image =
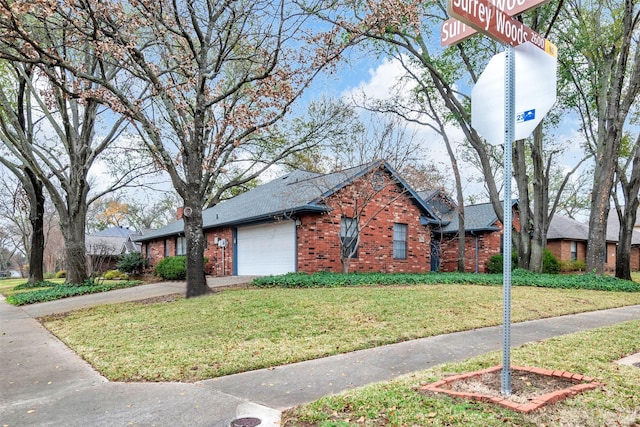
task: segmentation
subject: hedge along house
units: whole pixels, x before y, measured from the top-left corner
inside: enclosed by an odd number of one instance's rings
[[[431,227],[441,222],[411,187],[385,161],[376,161],[369,164],[330,174],[321,174],[303,171],[292,172],[208,209],[203,212],[203,227],[206,238],[207,273],[215,275],[264,275],[292,272],[343,271],[343,260],[351,271],[424,272],[431,270],[430,256]],[[142,244],[142,251],[153,267],[163,257],[186,254],[186,243],[183,231],[183,221],[179,220],[165,227],[148,233],[135,240]]]
[[[490,257],[503,253],[503,227],[496,214],[491,203],[464,206],[465,246],[465,272],[471,272],[484,273],[488,272],[488,265]],[[459,239],[458,241],[459,223],[458,206],[442,189],[419,192],[419,194],[430,209],[441,221],[438,227],[434,228],[431,243],[431,255],[432,271],[442,271],[449,272],[457,270]],[[512,203],[514,228],[519,229],[518,204],[515,199]]]

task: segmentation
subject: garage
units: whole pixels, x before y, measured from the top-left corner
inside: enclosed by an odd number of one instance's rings
[[[296,229],[294,221],[282,221],[280,222],[237,228],[236,244],[237,256],[236,262],[238,275],[270,275],[283,274],[296,271]]]

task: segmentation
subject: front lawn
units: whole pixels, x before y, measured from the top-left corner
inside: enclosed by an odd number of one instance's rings
[[[423,337],[502,324],[502,288],[497,286],[453,285],[413,285],[406,286],[282,289],[234,289],[203,297],[148,304],[132,303],[102,306],[73,312],[67,316],[45,318],[42,323],[109,379],[115,381],[193,381],[311,359]],[[512,318],[514,322],[628,305],[640,304],[640,292],[611,292],[569,289],[549,289],[518,286],[512,290]]]
[[[283,427],[303,426],[309,427],[386,426],[449,426],[458,427],[513,426],[564,426],[568,427],[635,426],[640,425],[640,368],[612,363],[622,357],[640,351],[638,336],[640,320],[529,344],[511,350],[511,359],[514,366],[529,366],[561,370],[593,377],[604,386],[543,408],[526,415],[504,409],[496,405],[468,401],[439,395],[417,393],[416,388],[454,374],[470,372],[501,364],[502,353],[496,352],[460,363],[442,365],[389,382],[380,383],[349,391],[339,395],[326,397],[312,403],[283,413]]]

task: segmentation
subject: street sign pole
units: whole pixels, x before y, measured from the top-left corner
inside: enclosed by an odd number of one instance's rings
[[[447,45],[456,43],[464,39],[470,32],[466,25],[506,45],[504,73],[504,178],[503,223],[504,249],[503,254],[503,360],[501,376],[501,393],[507,396],[511,395],[511,367],[510,356],[511,334],[511,263],[512,241],[512,210],[511,191],[512,169],[512,145],[516,136],[515,57],[514,46],[525,46],[529,43],[552,56],[557,58],[557,48],[553,44],[519,21],[511,18],[515,12],[515,6],[503,0],[448,0],[448,13],[464,25],[449,21],[443,25],[441,33],[441,44]],[[536,6],[547,0],[514,0],[520,7],[528,9]],[[535,120],[535,110],[526,109],[519,113],[522,122]],[[496,140],[501,140],[498,133]]]
[[[504,219],[503,228],[504,243],[503,258],[503,359],[501,375],[501,393],[506,396],[511,396],[510,344],[511,338],[511,263],[512,241],[512,213],[511,190],[512,162],[512,147],[515,131],[515,53],[512,46],[507,46],[506,50],[505,65],[505,124],[504,147],[504,184],[503,215]]]

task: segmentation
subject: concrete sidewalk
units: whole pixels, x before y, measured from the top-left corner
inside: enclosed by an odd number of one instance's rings
[[[190,384],[180,383],[110,383],[47,331],[32,316],[46,311],[42,303],[23,309],[11,306],[2,301],[0,307],[0,426],[17,426],[229,426],[232,420],[245,417],[255,417],[261,420],[261,427],[278,425],[280,411],[327,395],[374,382],[389,380],[401,375],[447,362],[459,361],[501,348],[501,327],[486,328],[428,338],[279,367],[249,372]],[[512,344],[516,346],[529,342],[640,318],[640,305],[521,323],[512,326]],[[142,299],[151,297],[162,288],[167,293],[181,292],[179,284],[156,284],[136,288],[139,292],[126,298]],[[119,301],[127,290],[107,292],[103,297],[111,302]],[[69,308],[88,303],[87,297],[68,298]],[[61,303],[47,307],[50,312],[60,312],[66,305]]]

